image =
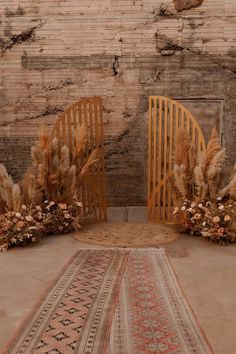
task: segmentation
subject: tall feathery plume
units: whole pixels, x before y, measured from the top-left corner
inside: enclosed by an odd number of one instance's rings
[[[220,174],[226,155],[226,149],[222,149],[215,153],[215,154],[212,158],[209,164],[209,166],[207,172],[207,183],[209,187],[209,198],[210,200],[214,200],[217,196],[218,190],[218,180],[217,180]]]
[[[23,202],[23,204],[27,205],[31,205],[34,201],[35,197],[36,183],[35,177],[33,173],[33,167],[29,168],[28,169],[24,176],[21,185],[22,183]]]
[[[67,171],[67,172],[63,177],[63,189],[61,192],[60,198],[62,202],[69,204],[70,204],[76,200],[76,167],[75,165],[71,165]]]
[[[235,200],[236,198],[236,163],[234,166],[232,175],[230,181],[220,192],[220,196],[224,197],[225,196],[229,196],[233,199]]]
[[[207,145],[206,154],[205,169],[207,169],[215,155],[221,150],[221,147],[218,135],[216,128],[213,128],[213,129],[211,133],[210,139]]]
[[[189,135],[183,130],[178,130],[176,136],[175,148],[174,165],[174,180],[175,188],[179,193],[182,199],[190,198],[194,192],[194,188],[193,173],[196,163],[196,159],[194,155],[195,150],[190,141]]]
[[[175,164],[179,166],[182,165],[187,165],[188,161],[187,163],[188,156],[190,149],[190,142],[188,134],[183,130],[178,130],[176,134],[175,147],[175,153],[174,160]]]
[[[2,164],[0,164],[0,210],[1,212],[5,212],[6,210],[6,204],[5,195],[4,191],[2,187],[3,187],[3,182],[6,177],[7,173],[5,166]]]
[[[61,158],[60,160],[62,169],[66,171],[69,168],[71,163],[70,162],[70,152],[69,148],[65,145],[63,147],[62,145],[61,152]]]
[[[76,130],[74,137],[74,143],[72,160],[74,161],[79,157],[83,150],[86,145],[87,145],[88,141],[88,131],[87,127],[85,123],[81,124],[78,130]]]
[[[47,149],[49,149],[50,141],[50,134],[48,130],[44,125],[42,128],[41,126],[39,137],[38,146],[41,151]]]
[[[4,201],[5,205],[5,209],[8,210],[13,210],[12,195],[12,188],[14,184],[14,183],[11,177],[7,172],[5,167],[2,163],[0,166],[0,170],[1,188],[0,187],[1,199]]]
[[[15,211],[19,211],[21,210],[22,202],[22,197],[20,188],[19,184],[15,183],[12,188],[12,198],[13,210]]]
[[[214,200],[217,196],[219,188],[219,184],[220,176],[223,164],[225,160],[225,149],[222,149],[219,141],[218,134],[215,128],[211,131],[211,136],[209,142],[208,142],[206,151],[199,151],[197,159],[197,165],[194,171],[195,182],[198,199],[203,200],[207,199],[210,200]]]
[[[88,142],[88,133],[86,124],[82,124],[79,129],[78,134],[75,135],[74,142],[71,151],[67,145],[62,146],[57,138],[52,139],[48,131],[44,128],[40,131],[38,143],[32,147],[31,152],[33,163],[32,167],[28,168],[25,174],[22,182],[23,202],[28,205],[42,204],[45,199],[57,202],[65,202],[69,203],[75,200],[78,188],[82,180],[87,174],[91,166],[95,164],[99,159],[99,149],[93,151],[86,160],[82,155]],[[4,178],[5,188],[0,189],[0,199],[4,198],[7,208],[11,207],[12,200],[8,200],[7,196],[11,186],[13,186],[13,181],[5,181],[7,174],[3,168],[2,173]],[[17,196],[19,191],[14,186],[14,195]],[[3,188],[3,182],[1,185],[1,166],[0,168],[0,184]],[[18,204],[20,202],[18,197]]]
[[[99,149],[95,149],[89,156],[87,160],[80,171],[79,176],[79,180],[81,181],[88,172],[90,167],[96,163],[98,160],[99,162]]]
[[[187,195],[187,191],[186,184],[184,179],[185,175],[185,169],[184,165],[178,166],[179,165],[174,165],[174,176],[175,186],[180,194],[182,199],[185,199]]]
[[[203,152],[200,152],[198,158],[197,166],[195,167],[194,172],[194,178],[196,191],[196,195],[199,200],[203,200],[206,198],[207,194],[207,186],[205,182],[203,171],[203,165],[204,157]]]

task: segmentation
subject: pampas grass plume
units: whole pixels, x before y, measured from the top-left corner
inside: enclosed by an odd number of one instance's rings
[[[12,187],[12,198],[13,210],[15,211],[19,211],[21,210],[22,202],[22,197],[20,188],[19,184],[15,183]]]

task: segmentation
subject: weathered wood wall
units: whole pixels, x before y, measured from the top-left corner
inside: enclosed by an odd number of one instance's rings
[[[110,205],[146,203],[147,161],[147,151],[148,95],[165,95],[177,99],[186,104],[204,126],[204,131],[207,136],[213,124],[217,124],[220,129],[222,139],[228,150],[228,163],[235,161],[236,137],[236,102],[235,98],[236,86],[236,0],[206,0],[202,1],[164,0],[106,0],[102,1],[82,0],[78,1],[70,0],[0,0],[0,157],[17,179],[22,174],[30,160],[29,149],[41,123],[52,125],[58,113],[81,96],[94,95],[101,95],[104,100],[107,159],[108,192]],[[178,5],[180,9],[187,6],[187,10],[177,11]]]

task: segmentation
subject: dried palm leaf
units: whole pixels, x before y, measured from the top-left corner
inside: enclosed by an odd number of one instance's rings
[[[83,166],[81,170],[80,171],[79,176],[79,180],[83,179],[85,175],[86,175],[89,170],[89,168],[97,162],[99,161],[99,149],[95,149],[90,155],[86,162]]]

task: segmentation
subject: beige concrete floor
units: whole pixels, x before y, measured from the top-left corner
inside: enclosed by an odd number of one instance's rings
[[[236,354],[236,313],[235,306],[236,284],[236,245],[223,247],[200,238],[187,236],[182,236],[176,241],[164,247],[168,250],[171,262],[179,279],[181,285],[194,311],[216,354]],[[32,247],[16,249],[0,254],[0,350],[15,331],[23,319],[46,288],[74,253],[82,247],[87,248],[92,246],[76,241],[71,235],[49,236]],[[146,222],[146,216],[144,208],[112,208],[109,212],[110,221]]]

